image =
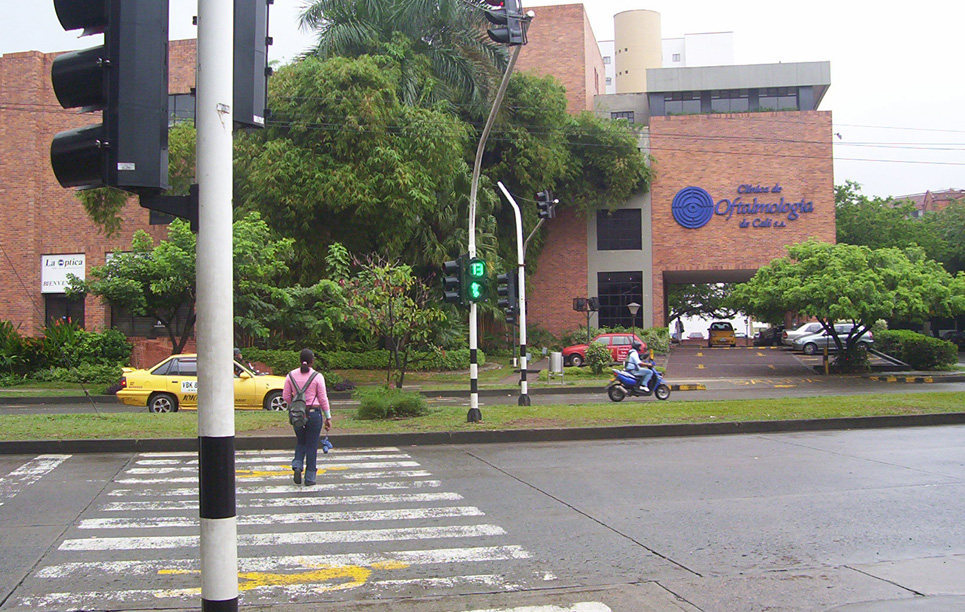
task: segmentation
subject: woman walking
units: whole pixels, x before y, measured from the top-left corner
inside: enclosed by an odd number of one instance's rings
[[[307,423],[302,427],[293,427],[297,439],[294,457],[292,463],[293,476],[295,484],[301,484],[303,467],[305,486],[315,485],[317,471],[316,462],[320,435],[323,427],[328,432],[331,428],[331,413],[323,374],[313,369],[314,355],[310,349],[306,348],[300,352],[300,367],[290,372],[286,379],[283,391],[284,402],[290,404],[298,394],[302,394],[307,408]]]

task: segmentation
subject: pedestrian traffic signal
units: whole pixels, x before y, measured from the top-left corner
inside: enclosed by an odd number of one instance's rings
[[[486,0],[492,8],[486,11],[486,17],[495,27],[488,28],[488,34],[491,39],[498,43],[513,46],[523,45],[527,43],[525,22],[519,0]]]
[[[463,299],[466,304],[484,301],[488,298],[487,264],[484,260],[477,258],[471,258],[463,268],[464,274],[463,282],[462,286],[464,293]]]
[[[536,196],[537,202],[538,214],[541,219],[548,219],[555,218],[555,205],[559,202],[554,197],[552,192],[548,190],[538,192]]]
[[[497,275],[497,293],[498,297],[497,306],[504,310],[506,323],[513,325],[517,324],[518,305],[517,288],[517,281],[516,274],[512,273],[504,273]]]
[[[463,272],[462,272],[464,257],[460,256],[457,260],[444,261],[443,268],[444,275],[443,279],[444,301],[448,303],[458,304],[462,304],[462,282]]]
[[[104,34],[104,45],[60,55],[52,62],[51,82],[58,100],[64,108],[81,108],[82,112],[103,110],[102,123],[57,133],[51,144],[51,164],[58,182],[64,187],[90,187],[111,186],[136,193],[156,193],[168,187],[168,2],[163,0],[54,0],[55,13],[65,30],[83,29],[83,34]]]

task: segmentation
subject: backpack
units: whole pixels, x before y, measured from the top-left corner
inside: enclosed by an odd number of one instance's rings
[[[318,373],[316,370],[308,379],[304,386],[299,389],[290,373],[288,374],[295,392],[292,401],[288,407],[289,421],[292,426],[296,428],[301,428],[305,426],[308,420],[307,413],[307,405],[304,397],[307,390]]]

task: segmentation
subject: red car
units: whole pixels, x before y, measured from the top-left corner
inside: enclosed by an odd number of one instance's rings
[[[631,342],[635,340],[643,345],[645,351],[647,345],[637,336],[624,333],[604,333],[595,337],[592,342],[603,344],[611,350],[611,358],[613,362],[624,362],[632,347]],[[562,350],[563,360],[570,366],[579,367],[585,364],[587,360],[586,354],[587,344],[568,346]]]

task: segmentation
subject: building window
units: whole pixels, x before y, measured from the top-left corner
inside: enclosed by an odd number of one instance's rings
[[[149,316],[135,316],[126,309],[111,307],[111,327],[120,331],[129,337],[155,338],[166,336],[166,331],[160,322]],[[190,314],[190,307],[184,306],[178,310],[171,324],[174,329],[180,329],[183,323]]]
[[[672,54],[672,62],[677,63],[681,62],[681,54],[677,53],[673,53],[675,54]]]
[[[768,88],[759,90],[759,110],[765,111],[798,110],[798,97],[796,88],[783,87],[779,88]]]
[[[597,211],[597,250],[642,250],[641,209],[621,209],[612,211],[603,210]]]
[[[606,77],[605,80],[606,85],[608,86],[612,85],[612,77]]]
[[[604,56],[603,59],[603,64],[605,65],[609,65],[611,62],[611,57],[609,56]]]
[[[53,325],[56,321],[69,322],[75,324],[82,328],[85,326],[85,301],[83,296],[75,298],[69,298],[64,294],[44,294],[45,304],[45,320],[47,325]]]
[[[750,110],[749,89],[742,89],[738,90],[711,90],[711,112],[718,113],[724,113],[747,112]]]
[[[172,94],[168,96],[169,110],[169,125],[187,122],[193,123],[196,115],[195,98],[195,94]]]
[[[644,308],[640,309],[633,321],[627,305],[634,302],[644,304],[642,293],[642,272],[600,272],[598,276],[598,295],[600,302],[600,306],[598,314],[598,324],[600,328],[619,326],[628,327],[642,327]]]
[[[634,111],[620,111],[618,112],[611,112],[611,120],[627,120],[630,124],[634,124]]]
[[[701,111],[701,101],[699,92],[677,92],[665,94],[665,115],[682,114],[699,114]]]

